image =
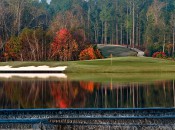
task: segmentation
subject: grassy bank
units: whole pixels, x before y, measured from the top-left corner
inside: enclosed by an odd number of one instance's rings
[[[112,58],[96,60],[86,61],[79,61],[59,62],[2,62],[1,61],[0,66],[9,65],[14,67],[27,66],[34,66],[47,65],[51,67],[60,66],[68,66],[67,71],[66,69],[65,73],[156,73],[171,72],[175,72],[175,62],[173,61],[161,59],[156,59],[144,57],[115,57],[117,58]]]
[[[83,73],[79,74],[75,73],[69,73],[68,75],[67,73],[68,79],[76,81],[86,81],[103,82],[121,83],[149,83],[157,81],[168,81],[175,80],[175,73],[86,73],[88,74]]]
[[[68,73],[66,74],[67,78],[60,78],[52,76],[48,78],[43,78],[37,77],[33,78],[16,76],[12,76],[11,78],[1,77],[0,78],[0,82],[3,81],[21,81],[19,82],[26,81],[34,81],[32,82],[41,81],[62,81],[67,81],[67,79],[73,81],[84,81],[88,82],[91,81],[101,83],[116,83],[127,84],[134,83],[145,84],[161,81],[170,81],[175,80],[175,73]]]

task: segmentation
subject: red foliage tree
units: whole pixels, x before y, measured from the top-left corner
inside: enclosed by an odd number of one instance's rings
[[[54,41],[51,45],[51,51],[52,49],[51,53],[52,51],[51,57],[55,59],[63,61],[74,60],[73,57],[75,56],[73,56],[76,51],[77,51],[78,47],[77,43],[76,42],[73,38],[69,30],[65,29],[62,29],[56,33],[56,38],[55,36]]]

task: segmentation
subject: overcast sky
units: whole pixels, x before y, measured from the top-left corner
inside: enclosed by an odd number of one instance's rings
[[[47,0],[47,1],[49,4],[51,0]]]

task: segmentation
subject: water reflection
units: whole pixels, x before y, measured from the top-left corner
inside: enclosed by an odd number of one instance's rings
[[[143,83],[132,82],[130,83],[121,83],[113,82],[113,79],[109,82],[105,82],[81,81],[71,81],[66,79],[54,80],[45,80],[36,78],[32,79],[24,80],[19,77],[16,81],[16,76],[14,80],[0,80],[0,108],[61,108],[134,108],[157,107],[175,107],[175,84],[174,80],[162,81],[158,81]]]

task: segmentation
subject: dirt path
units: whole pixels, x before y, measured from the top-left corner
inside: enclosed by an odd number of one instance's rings
[[[133,48],[131,49],[137,52],[137,56],[140,57],[144,57],[144,52],[136,48]]]

